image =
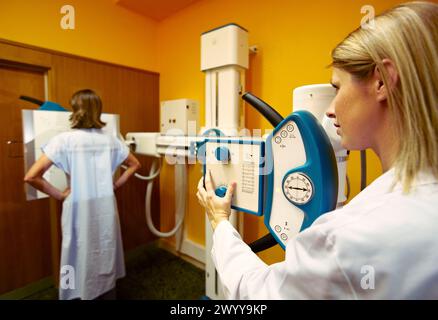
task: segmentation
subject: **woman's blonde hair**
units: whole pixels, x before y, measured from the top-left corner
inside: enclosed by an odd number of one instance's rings
[[[106,125],[100,119],[102,108],[102,103],[100,98],[94,91],[87,89],[76,92],[73,96],[72,95],[71,102],[70,101],[73,111],[72,115],[70,117],[71,124],[71,128],[79,129],[83,129],[94,128],[99,129]]]
[[[374,27],[364,28],[360,27],[348,35],[332,52],[332,66],[348,72],[356,79],[367,79],[377,66],[385,86],[389,89],[389,76],[382,63],[383,59],[387,58],[393,61],[398,71],[398,81],[395,87],[388,92],[388,104],[394,120],[396,136],[400,138],[397,157],[394,164],[396,181],[402,182],[404,192],[409,192],[412,183],[418,173],[423,170],[431,170],[433,175],[438,178],[438,28],[438,4],[426,2],[409,2],[397,6],[374,18]]]

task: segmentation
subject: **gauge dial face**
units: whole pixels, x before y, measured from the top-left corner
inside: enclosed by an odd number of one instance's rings
[[[290,174],[285,177],[283,184],[283,191],[288,200],[294,204],[298,204],[301,205],[305,204],[312,198],[314,190],[313,189],[313,185],[309,177],[302,173],[296,172]]]

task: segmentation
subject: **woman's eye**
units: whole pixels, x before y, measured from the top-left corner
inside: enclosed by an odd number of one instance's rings
[[[339,90],[339,86],[332,83],[331,84],[334,89],[335,87],[336,94]]]

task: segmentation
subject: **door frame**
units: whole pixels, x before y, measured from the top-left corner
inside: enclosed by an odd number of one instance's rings
[[[0,67],[14,68],[29,71],[40,72],[44,74],[44,95],[46,100],[50,100],[54,91],[54,73],[52,65],[52,55],[48,52],[35,50],[26,46],[11,42],[6,40],[0,39]],[[51,257],[53,285],[58,288],[60,261],[60,253],[61,239],[59,226],[60,224],[60,205],[53,199],[49,197],[50,231],[52,257]],[[41,284],[34,286],[30,283],[29,285],[11,292],[23,292],[19,295],[29,294],[33,293],[32,291],[42,289]],[[45,285],[49,285],[52,283],[46,279],[42,279],[40,282]],[[30,288],[27,290],[23,289]]]

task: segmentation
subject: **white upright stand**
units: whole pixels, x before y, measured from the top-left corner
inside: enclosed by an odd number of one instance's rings
[[[325,130],[332,144],[336,157],[338,172],[338,191],[337,208],[341,207],[346,203],[345,189],[346,175],[347,167],[346,169],[348,155],[347,154],[347,150],[342,147],[340,138],[337,134],[332,119],[328,118],[325,114],[336,94],[336,90],[329,84],[315,84],[313,85],[301,86],[293,90],[293,112],[304,110],[311,112],[319,121]]]
[[[245,71],[248,67],[249,54],[248,41],[248,34],[246,30],[235,24],[229,24],[201,34],[201,70],[206,74],[205,81],[206,86],[205,97],[205,126],[202,130],[203,133],[212,128],[217,128],[224,134],[228,136],[237,136],[242,125],[241,108],[242,103],[241,96],[245,83]],[[224,299],[222,286],[211,257],[213,231],[207,217],[206,218],[206,296],[212,299]],[[238,222],[237,215],[233,210],[229,221],[237,228]]]

